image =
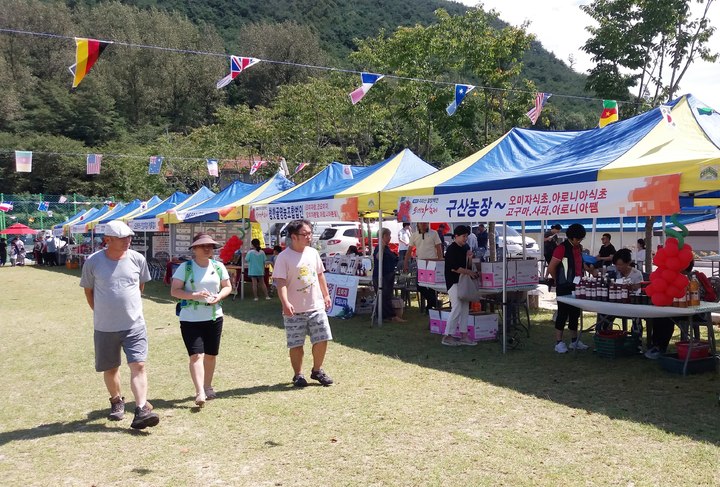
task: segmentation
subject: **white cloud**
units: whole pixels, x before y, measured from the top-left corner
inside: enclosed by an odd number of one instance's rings
[[[580,49],[590,35],[584,28],[594,22],[578,6],[591,3],[589,0],[483,0],[482,3],[485,10],[493,9],[497,11],[501,19],[513,25],[519,25],[526,21],[530,22],[528,29],[543,45],[548,50],[567,63],[570,55],[574,57],[576,71],[586,72],[593,64],[589,56]],[[716,88],[720,77],[720,63],[695,62],[688,70],[681,84],[681,93],[691,93],[714,108],[720,111],[720,91]],[[712,13],[717,12],[720,6],[712,5],[710,18],[715,20],[712,24],[720,30],[719,16]],[[712,49],[716,52],[720,51],[720,33],[716,32],[711,41]],[[464,4],[473,6],[479,3],[474,0],[458,0]],[[697,4],[692,5],[697,9]]]

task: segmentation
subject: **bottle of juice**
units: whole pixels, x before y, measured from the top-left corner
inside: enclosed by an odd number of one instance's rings
[[[700,288],[700,284],[695,275],[693,274],[689,284],[689,306],[700,306],[700,297],[699,292]]]

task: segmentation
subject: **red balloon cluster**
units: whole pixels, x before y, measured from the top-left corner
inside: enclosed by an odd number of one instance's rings
[[[658,268],[650,274],[650,284],[645,291],[651,297],[652,303],[657,306],[671,306],[674,298],[680,298],[685,295],[688,278],[682,273],[689,265],[693,258],[692,246],[685,244],[680,248],[677,238],[668,238],[664,247],[660,248],[652,261]]]
[[[219,253],[220,260],[226,264],[232,261],[234,255],[237,250],[241,248],[243,243],[242,240],[235,235],[233,235],[226,243]]]

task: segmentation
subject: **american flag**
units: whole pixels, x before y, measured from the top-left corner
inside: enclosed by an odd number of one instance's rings
[[[533,125],[536,123],[539,118],[543,108],[548,99],[553,95],[548,93],[537,92],[535,99],[535,104],[533,108],[525,114],[530,118]]]
[[[294,173],[292,174],[294,175],[298,173],[306,167],[308,163],[306,162],[301,162],[296,168]]]
[[[102,159],[102,154],[88,154],[86,159],[87,163],[87,169],[86,174],[90,175],[91,174],[100,174],[100,170]]]
[[[254,174],[256,172],[263,166],[267,164],[267,161],[261,160],[254,162],[253,163],[250,170],[250,175]]]

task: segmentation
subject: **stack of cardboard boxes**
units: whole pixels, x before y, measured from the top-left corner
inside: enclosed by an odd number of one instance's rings
[[[497,339],[498,329],[498,315],[494,313],[471,313],[468,318],[468,336],[471,340],[478,341],[488,341]],[[444,334],[450,314],[450,309],[436,310],[429,310],[430,322],[430,332],[436,334]],[[455,336],[460,338],[460,334],[456,333]]]

